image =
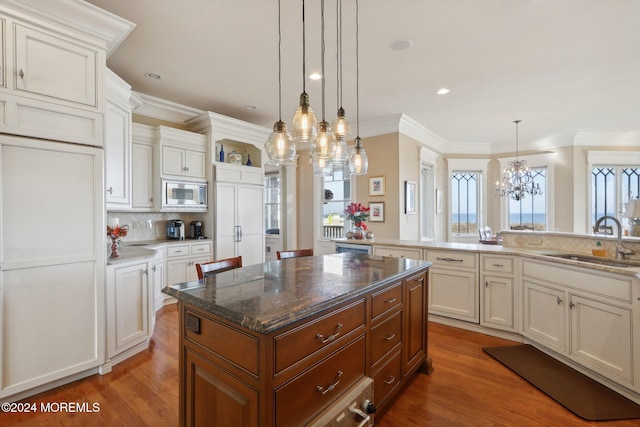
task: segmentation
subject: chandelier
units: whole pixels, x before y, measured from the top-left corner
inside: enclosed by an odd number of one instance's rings
[[[509,162],[510,169],[505,169],[503,172],[502,182],[496,181],[496,195],[503,197],[507,196],[516,201],[520,201],[528,194],[532,196],[541,195],[542,191],[538,183],[534,183],[532,175],[524,160],[519,160],[518,153],[518,126],[521,120],[515,120],[516,128],[516,159]]]

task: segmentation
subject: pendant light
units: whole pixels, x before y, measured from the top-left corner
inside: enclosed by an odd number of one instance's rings
[[[515,120],[516,130],[516,159],[509,162],[510,170],[504,169],[503,174],[502,183],[496,181],[496,195],[503,197],[510,197],[516,201],[520,201],[528,194],[532,196],[543,194],[538,183],[534,183],[532,175],[524,160],[519,160],[518,143],[518,126],[521,120]]]
[[[293,119],[293,136],[297,143],[304,143],[311,142],[315,138],[317,121],[315,114],[309,104],[309,96],[306,92],[306,39],[305,16],[305,0],[302,0],[302,7],[303,41],[303,91],[300,96],[300,102],[298,107],[295,112]]]
[[[334,165],[338,167],[346,165],[349,154],[346,139],[350,134],[351,130],[351,125],[350,121],[345,115],[345,111],[342,105],[342,86],[343,82],[342,73],[343,64],[342,57],[342,0],[337,0],[336,5],[336,15],[337,19],[336,32],[336,76],[337,102],[338,106],[337,115],[332,124],[332,129],[337,141],[337,149],[333,159]]]
[[[350,171],[352,175],[363,175],[368,173],[368,159],[359,134],[359,2],[356,0],[356,133],[355,144],[350,153],[348,161]]]
[[[324,35],[325,31],[324,6],[325,1],[321,0],[321,62],[322,84],[322,120],[318,125],[318,131],[315,139],[310,141],[310,151],[313,161],[317,162],[321,160],[332,162],[337,149],[337,142],[328,122],[325,119],[325,85],[326,81],[325,66],[325,39]]]
[[[292,137],[289,133],[286,125],[282,120],[281,71],[281,1],[278,0],[278,94],[279,120],[274,124],[273,131],[270,135],[265,145],[266,152],[271,163],[278,164],[285,164],[294,162],[296,155],[296,148]]]

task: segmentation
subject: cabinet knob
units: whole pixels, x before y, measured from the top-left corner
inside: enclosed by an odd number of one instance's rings
[[[572,301],[569,305],[569,306],[572,310],[575,306],[575,305]]]
[[[559,297],[557,297],[557,304],[560,305],[562,303],[562,299]]]
[[[106,191],[110,194],[112,195],[113,193],[113,188],[111,187],[109,187]]]
[[[25,74],[24,75],[24,71],[21,69],[20,69],[18,74],[21,79],[23,79]]]

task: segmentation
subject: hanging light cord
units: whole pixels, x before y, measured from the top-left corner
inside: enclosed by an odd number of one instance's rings
[[[325,44],[324,31],[325,33],[324,6],[325,2],[322,0],[321,3],[321,62],[322,84],[322,121],[325,122],[325,80],[326,82],[325,73]]]
[[[338,109],[342,108],[342,62],[343,64],[342,55],[342,11],[341,0],[337,0],[336,5],[336,14],[338,23],[336,27],[336,31],[337,49],[336,48],[337,58],[336,79],[337,83],[336,87],[337,97],[337,104]]]
[[[518,164],[519,158],[519,145],[518,140],[519,142],[518,133],[518,125],[520,121],[521,120],[515,120],[514,122],[516,125],[516,164]]]
[[[279,121],[282,121],[282,108],[281,79],[281,35],[281,0],[278,0],[278,92],[279,104],[278,102],[279,108]]]
[[[307,92],[306,91],[306,42],[305,19],[305,0],[303,0],[302,3],[302,13],[303,35],[303,68],[302,66],[303,72],[303,93]]]
[[[359,116],[359,4],[358,0],[356,0],[356,134],[359,139],[359,123],[360,125]]]

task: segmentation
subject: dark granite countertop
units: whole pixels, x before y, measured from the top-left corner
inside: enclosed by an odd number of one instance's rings
[[[414,273],[431,265],[428,261],[350,253],[343,253],[320,256],[294,258],[253,265],[212,275],[202,282],[197,281],[170,285],[163,292],[180,300],[262,334],[267,334],[292,323],[392,282],[402,275]]]

